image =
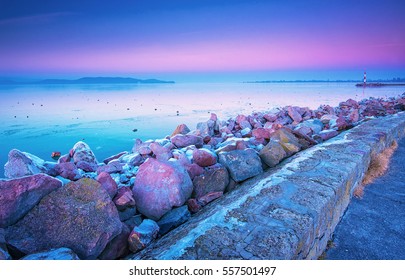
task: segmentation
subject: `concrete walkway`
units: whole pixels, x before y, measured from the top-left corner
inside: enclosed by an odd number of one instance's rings
[[[353,199],[341,221],[336,228],[332,246],[326,253],[326,259],[347,259],[351,260],[364,259],[398,259],[405,260],[405,137],[399,143],[398,149],[394,154],[391,160],[389,171],[370,185],[366,186],[363,199]]]

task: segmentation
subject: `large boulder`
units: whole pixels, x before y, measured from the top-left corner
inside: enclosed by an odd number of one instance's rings
[[[196,146],[198,148],[202,147],[204,143],[203,140],[204,139],[200,136],[199,136],[188,134],[186,135],[178,134],[172,137],[171,136],[171,141],[176,147],[181,148],[186,147],[192,145]]]
[[[203,174],[198,176],[194,177],[193,182],[194,187],[192,197],[199,198],[211,192],[224,192],[226,187],[229,183],[229,176],[228,172],[226,168],[220,164],[217,164],[205,169]]]
[[[43,165],[45,165],[45,161],[39,158],[34,155],[24,152],[22,152],[16,149],[14,149],[9,152],[8,156],[8,160],[4,167],[5,173],[4,173],[6,178],[15,178],[32,175],[40,173],[47,173],[47,168]]]
[[[223,152],[219,154],[219,162],[227,168],[232,179],[236,181],[236,182],[240,182],[257,175],[263,172],[262,165],[260,158],[257,154],[253,149],[247,149],[245,150],[236,150],[228,152]]]
[[[275,166],[287,156],[287,154],[283,147],[282,147],[278,141],[272,140],[259,152],[259,155],[261,159],[264,163],[270,167],[274,167]]]
[[[81,161],[84,161],[91,164],[97,164],[98,163],[94,154],[90,148],[85,142],[80,141],[76,143],[72,149],[73,159],[75,164]]]
[[[41,252],[32,254],[26,256],[21,260],[80,260],[76,253],[70,249],[68,248],[59,248],[57,249],[52,249],[48,251]]]
[[[15,223],[32,209],[46,195],[62,186],[62,182],[59,180],[44,174],[38,174],[9,180],[0,179],[0,227],[6,227]]]
[[[66,247],[72,249],[82,259],[95,259],[104,249],[106,245],[110,241],[121,232],[121,222],[116,208],[109,195],[97,181],[88,178],[84,178],[75,182],[71,182],[46,196],[22,219],[15,224],[6,229],[6,240],[9,245],[24,254],[30,254],[61,247]]]
[[[153,220],[158,220],[167,212],[171,210],[173,206],[179,207],[183,205],[191,195],[193,189],[193,185],[189,175],[184,167],[178,163],[169,161],[161,161],[151,158],[140,166],[133,189],[133,191],[138,211]]]

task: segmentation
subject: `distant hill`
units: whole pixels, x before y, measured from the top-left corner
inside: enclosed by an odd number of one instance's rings
[[[151,84],[170,83],[174,83],[174,81],[165,81],[154,79],[137,79],[133,78],[113,77],[84,77],[82,78],[73,80],[63,79],[48,79],[32,82],[18,82],[10,80],[0,80],[0,84],[7,85],[18,84],[16,85],[33,84],[45,84],[43,85],[52,84]]]

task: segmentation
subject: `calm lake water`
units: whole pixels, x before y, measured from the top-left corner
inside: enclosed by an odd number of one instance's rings
[[[349,98],[359,100],[370,97],[383,97],[396,96],[405,92],[405,87],[358,88],[352,83],[268,83],[264,84],[254,83],[207,83],[203,84],[191,83],[178,83],[174,84],[116,85],[50,85],[0,86],[0,144],[0,177],[4,176],[3,167],[7,160],[7,153],[14,148],[34,154],[46,160],[53,160],[49,157],[53,151],[67,152],[78,140],[83,140],[90,145],[99,160],[116,153],[131,149],[135,138],[144,140],[161,138],[171,134],[178,124],[184,123],[194,130],[197,123],[208,119],[211,112],[215,112],[222,119],[242,114],[249,114],[255,111],[265,111],[275,107],[290,105],[305,106],[315,109],[322,104],[336,105]]]

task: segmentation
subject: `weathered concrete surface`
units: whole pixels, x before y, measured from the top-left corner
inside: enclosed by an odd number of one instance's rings
[[[184,224],[166,235],[141,252],[129,258],[133,259],[316,259],[324,250],[336,226],[348,205],[353,191],[362,178],[368,167],[372,153],[377,153],[391,144],[394,139],[400,139],[405,133],[405,113],[369,121],[326,142],[299,153],[285,161],[279,166],[241,184],[239,188],[210,204]]]
[[[405,164],[405,137],[398,144],[398,149],[393,156],[391,160],[389,169],[387,173],[381,177],[376,179],[373,183],[366,186],[362,199],[353,199],[341,221],[334,232],[333,245],[335,245],[326,251],[326,259],[375,259],[379,260],[390,259],[394,259],[405,260],[405,224],[404,220],[405,208],[405,184],[404,180],[405,172],[404,168]]]

